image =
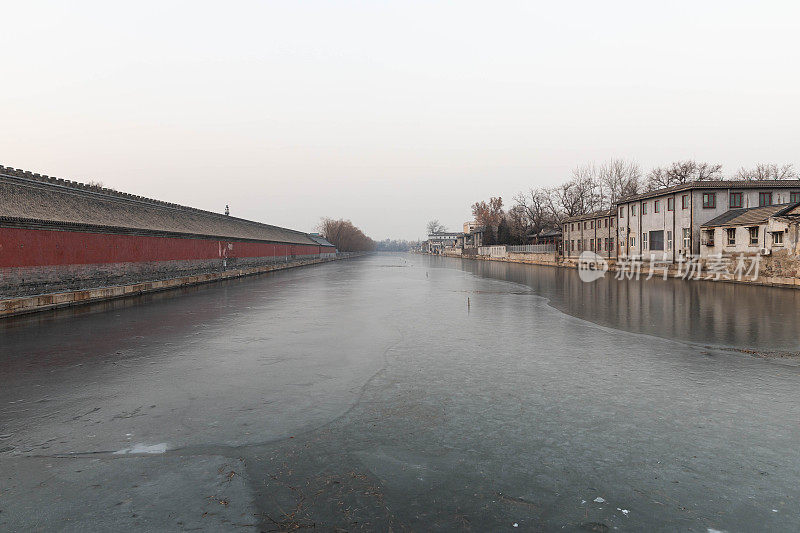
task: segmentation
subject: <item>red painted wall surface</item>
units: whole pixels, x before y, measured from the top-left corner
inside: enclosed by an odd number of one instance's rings
[[[235,242],[207,239],[120,235],[111,234],[14,228],[0,228],[0,267],[24,267],[54,265],[139,262],[246,257],[272,257],[290,255],[312,255],[322,253],[333,253],[335,249],[314,245],[287,245],[252,242]]]

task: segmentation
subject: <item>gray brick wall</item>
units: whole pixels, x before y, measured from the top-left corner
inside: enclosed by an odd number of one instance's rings
[[[137,283],[212,272],[267,265],[285,261],[284,256],[275,258],[242,258],[228,259],[223,263],[221,259],[207,260],[169,261],[134,263],[114,263],[83,265],[20,267],[12,268],[0,268],[0,298],[18,297]],[[310,259],[317,256],[296,256],[291,260]]]

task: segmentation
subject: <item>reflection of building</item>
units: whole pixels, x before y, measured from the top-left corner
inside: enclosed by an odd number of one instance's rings
[[[744,209],[732,209],[702,225],[700,240],[700,257],[722,254],[760,253],[767,255],[784,249],[793,254],[798,243],[798,219],[800,219],[800,203],[792,203]]]
[[[565,257],[579,257],[583,251],[591,251],[608,258],[616,257],[616,236],[615,209],[598,211],[584,215],[567,218],[563,225],[563,247],[562,252]]]

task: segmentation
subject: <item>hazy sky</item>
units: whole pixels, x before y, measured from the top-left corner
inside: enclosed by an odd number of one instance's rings
[[[636,159],[644,168],[687,157],[723,163],[726,171],[761,161],[800,164],[800,2],[409,2],[293,2],[1,2],[0,163],[75,180],[97,180],[121,190],[216,211],[229,204],[234,215],[311,232],[322,216],[349,218],[374,238],[422,238],[426,221],[437,217],[453,231],[470,217],[469,205],[494,194],[507,199],[531,186],[557,184],[577,164],[617,157]]]

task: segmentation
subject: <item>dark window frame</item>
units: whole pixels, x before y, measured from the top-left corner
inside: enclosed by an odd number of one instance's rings
[[[748,228],[749,234],[749,246],[758,246],[759,242],[760,232],[760,228],[757,226],[752,226]],[[755,234],[753,233],[755,229]]]

